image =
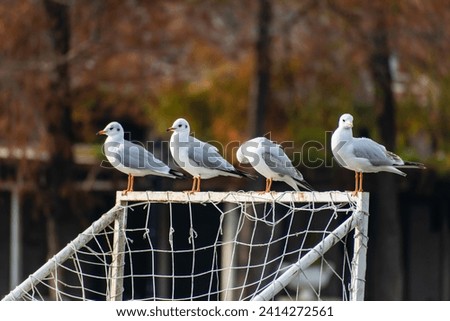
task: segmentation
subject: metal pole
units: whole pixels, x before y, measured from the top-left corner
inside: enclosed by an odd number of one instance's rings
[[[448,250],[450,247],[450,235],[448,227],[449,226],[448,217],[445,213],[440,213],[444,215],[442,215],[441,234],[440,238],[441,246],[441,269],[442,281],[441,300],[450,300],[450,254]]]
[[[350,292],[350,300],[355,301],[364,301],[365,286],[366,262],[368,235],[369,202],[369,193],[359,193],[356,212],[360,213],[357,220],[354,233],[354,249],[352,263],[352,274]]]
[[[233,211],[234,205],[231,203],[225,203],[224,208],[225,213],[222,226],[223,230],[223,245],[221,251],[221,255],[222,267],[220,284],[221,292],[221,301],[231,301],[235,299],[233,289],[236,284],[236,270],[232,268],[235,266],[236,254],[234,251],[234,246],[235,236],[237,232],[237,227],[239,219],[239,213],[235,208]]]
[[[10,277],[10,287],[12,288],[18,285],[20,280],[22,269],[22,264],[21,259],[22,249],[21,226],[20,199],[19,187],[16,184],[11,190],[11,202],[10,225],[10,269],[9,273]]]
[[[113,249],[109,277],[109,292],[107,296],[107,301],[122,301],[123,297],[123,282],[125,259],[125,254],[126,232],[125,232],[127,220],[127,209],[128,201],[120,201],[119,203],[122,209],[116,212],[117,215],[114,221]]]

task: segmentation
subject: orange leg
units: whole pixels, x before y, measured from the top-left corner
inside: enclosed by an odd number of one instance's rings
[[[268,184],[267,183],[266,188],[265,192],[270,192],[271,187],[272,183],[272,179],[270,177],[268,180],[267,178]]]
[[[197,185],[197,177],[193,177],[193,184],[190,192],[193,193],[196,191]]]
[[[192,194],[196,192],[197,190],[197,185],[198,185],[197,183],[199,178],[197,177],[193,177],[193,182],[192,187],[190,191],[184,191],[188,193],[188,194]]]
[[[363,173],[361,172],[359,173],[360,177],[359,182],[359,187],[358,192],[363,192],[363,187],[362,189],[363,183]]]
[[[262,194],[270,192],[271,187],[272,183],[272,179],[270,178],[266,178],[266,183],[265,190],[263,191],[257,192],[260,194]]]
[[[130,174],[129,173],[128,178],[127,189],[122,192],[123,195],[127,195],[128,192],[133,191],[134,179],[134,177]]]
[[[201,178],[202,177],[198,177],[197,180],[197,187],[195,191],[198,192],[200,192]]]
[[[359,189],[358,182],[359,184],[359,173],[355,171],[355,188],[353,192],[352,191],[352,196],[356,196],[357,193]]]

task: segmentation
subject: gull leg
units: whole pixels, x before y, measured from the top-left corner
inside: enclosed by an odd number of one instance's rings
[[[269,178],[268,181],[268,186],[267,184],[265,192],[270,192],[271,187],[272,183],[272,178]]]
[[[193,177],[193,184],[191,190],[191,192],[194,192],[196,188],[197,184],[197,177]]]
[[[133,186],[132,188],[133,183],[132,181],[133,177],[130,173],[128,176],[128,181],[126,190],[123,190],[122,195],[127,195],[128,192],[133,190]]]
[[[195,193],[196,192],[197,184],[197,177],[193,177],[193,181],[192,188],[190,191],[185,191],[186,193],[191,194]]]
[[[363,192],[362,186],[363,184],[363,173],[361,172],[359,173],[360,177],[359,182],[359,187],[358,192]]]
[[[355,173],[355,190],[353,191],[351,195],[354,196],[356,196],[359,188],[358,183],[358,176],[359,174],[356,170]]]
[[[201,178],[202,177],[198,177],[197,179],[197,183],[196,192],[200,192]]]

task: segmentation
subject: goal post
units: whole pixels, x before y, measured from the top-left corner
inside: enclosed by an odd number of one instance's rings
[[[42,266],[14,289],[9,294],[4,297],[2,301],[8,301],[26,299],[30,293],[37,284],[55,272],[59,264],[68,260],[81,248],[87,244],[94,236],[103,230],[114,221],[117,214],[123,210],[117,205],[102,215],[102,216],[83,232],[80,234],[72,241],[68,244],[59,252],[51,258]]]
[[[358,198],[356,211],[353,218],[354,224],[354,246],[352,264],[352,273],[350,293],[351,294],[350,298],[354,301],[360,301],[364,300],[366,267],[366,262],[368,242],[368,226],[369,204],[369,193],[360,193]]]
[[[68,300],[125,300],[129,299],[164,300],[273,300],[279,297],[301,300],[303,293],[309,293],[306,299],[322,299],[326,293],[342,293],[331,297],[341,300],[364,300],[369,196],[365,192],[354,196],[347,192],[275,192],[269,193],[247,192],[199,192],[192,194],[181,192],[147,192],[116,193],[116,205],[7,295],[2,300],[45,300],[47,291],[59,292],[56,298]],[[59,268],[74,276],[62,280],[58,272]],[[143,219],[130,226],[127,221],[141,215]],[[174,235],[185,234],[186,242],[179,241]],[[353,243],[348,237],[353,231]],[[166,224],[158,225],[161,220],[166,220]]]
[[[107,291],[107,301],[121,301],[123,292],[123,283],[125,260],[126,227],[127,225],[127,206],[126,202],[117,199],[116,204],[122,209],[117,211],[114,219],[113,236],[113,245],[111,262],[110,267],[110,271],[108,279],[109,283],[108,285],[109,291]]]

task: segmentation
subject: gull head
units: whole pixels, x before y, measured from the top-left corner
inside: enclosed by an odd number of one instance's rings
[[[248,164],[249,162],[249,161],[246,156],[245,156],[243,152],[243,148],[245,148],[244,144],[243,146],[242,144],[238,149],[236,153],[236,155],[238,162],[244,164]]]
[[[247,141],[240,146],[237,151],[236,154],[237,159],[239,163],[246,164],[253,162],[255,159],[259,159],[258,155],[257,150],[261,145],[267,139],[263,137],[258,137]]]
[[[345,128],[350,129],[353,127],[353,117],[351,114],[345,113],[347,114],[343,114],[339,119],[339,124],[337,125],[341,128]]]
[[[188,121],[182,118],[180,118],[176,120],[175,121],[172,126],[173,127],[168,128],[167,131],[170,131],[178,133],[183,133],[187,132],[189,135],[190,131],[190,127]]]
[[[110,122],[104,129],[98,132],[97,131],[97,135],[106,135],[113,138],[118,137],[123,137],[124,133],[124,131],[121,125],[117,122]]]

